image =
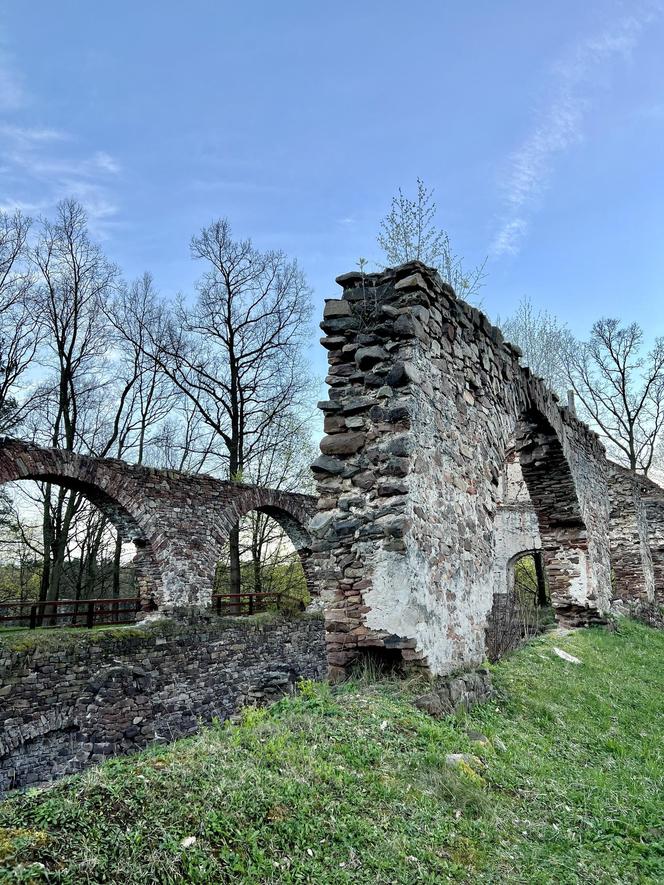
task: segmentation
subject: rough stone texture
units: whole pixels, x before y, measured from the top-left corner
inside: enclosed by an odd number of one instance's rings
[[[644,578],[640,576],[633,582],[635,600],[643,605],[653,601],[657,604],[664,604],[664,489],[652,480],[640,475],[633,476],[623,468],[613,465],[613,493],[617,508],[628,509],[635,506],[638,510],[628,524],[632,532],[617,534],[612,540],[615,551],[613,564],[616,575],[623,573],[626,577],[617,586],[619,599],[629,603],[632,598],[630,591],[630,571],[637,556],[637,549],[643,551],[643,557],[647,560],[648,552],[652,568],[652,591],[646,563]],[[627,563],[623,567],[619,560],[624,555]],[[617,523],[619,528],[624,524],[622,520]],[[637,505],[629,504],[634,500]]]
[[[485,668],[479,668],[439,680],[428,692],[415,699],[415,706],[432,716],[439,717],[461,710],[467,710],[491,697],[493,690],[489,671]]]
[[[653,565],[655,600],[657,604],[664,606],[664,496],[660,489],[658,497],[646,497],[645,500],[648,523],[648,532],[649,544]]]
[[[319,488],[319,514],[311,524],[314,553],[326,587],[329,660],[334,677],[367,648],[399,649],[404,660],[419,661],[438,674],[479,663],[484,655],[484,630],[493,595],[494,526],[500,475],[510,440],[514,439],[525,481],[536,512],[552,600],[563,624],[596,622],[610,605],[608,466],[599,439],[519,363],[519,354],[480,311],[460,301],[430,268],[416,262],[379,274],[338,277],[348,308],[330,310],[328,301],[322,343],[329,350],[329,400],[319,404],[325,415],[324,453],[334,450],[333,435],[363,432],[363,446],[323,457],[313,464]]]
[[[18,440],[0,437],[0,483],[24,479],[47,480],[82,491],[116,526],[125,540],[133,540],[138,550],[134,562],[144,608],[174,609],[193,605],[204,607],[209,605],[216,565],[230,531],[240,518],[253,510],[265,512],[280,524],[299,553],[310,590],[314,595],[318,588],[310,558],[310,537],[306,527],[315,510],[315,499],[309,496],[221,481],[206,475],[196,475],[131,465],[115,459],[95,459],[67,451],[43,448]]]
[[[609,485],[611,505],[610,528],[611,559],[613,572],[613,598],[628,604],[653,602],[655,594],[655,580],[652,555],[649,543],[649,531],[647,507],[643,492],[644,479],[617,465],[611,464]]]
[[[664,598],[664,490],[652,480],[632,473],[614,462],[608,462],[610,505],[610,553],[612,569],[612,609],[634,611]],[[495,549],[494,569],[496,593],[509,593],[513,586],[513,563],[521,554],[541,548],[538,520],[514,449],[508,453],[503,472],[501,498],[498,505],[494,525]]]
[[[291,690],[298,678],[324,679],[326,673],[324,629],[322,616],[304,615],[291,618],[199,618],[188,624],[166,619],[144,628],[130,627],[85,634],[53,643],[54,633],[46,637],[33,634],[0,643],[0,791],[40,782],[82,769],[113,754],[126,753],[159,740],[170,740],[196,731],[200,720],[224,719],[243,705],[269,701]],[[12,650],[11,642],[25,642],[24,650]]]

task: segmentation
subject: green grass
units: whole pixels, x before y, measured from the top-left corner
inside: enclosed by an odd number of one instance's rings
[[[67,883],[355,883],[607,883],[660,883],[664,881],[664,634],[631,622],[621,622],[618,633],[596,629],[540,638],[494,669],[499,697],[466,715],[435,722],[412,706],[413,694],[424,689],[421,683],[359,680],[336,689],[305,682],[296,698],[282,700],[268,710],[246,710],[240,724],[212,727],[193,738],[129,758],[117,759],[56,786],[9,799],[0,808],[0,881]],[[472,752],[482,763],[454,770],[445,765],[446,753]],[[580,658],[583,666],[564,662],[551,653],[555,644]],[[478,748],[466,733],[475,730],[489,737],[493,745]],[[181,840],[196,837],[186,848]]]

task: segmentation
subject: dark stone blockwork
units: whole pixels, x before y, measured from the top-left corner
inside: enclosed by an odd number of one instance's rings
[[[168,741],[197,731],[199,720],[224,719],[244,705],[270,701],[292,690],[298,678],[323,679],[327,673],[323,621],[321,615],[305,614],[290,618],[258,616],[254,618],[198,618],[186,624],[166,619],[144,628],[120,628],[92,633],[35,635],[0,642],[0,791],[41,782],[82,769],[113,754],[131,752],[157,740]]]

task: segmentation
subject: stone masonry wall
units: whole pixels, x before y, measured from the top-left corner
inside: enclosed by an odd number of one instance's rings
[[[655,602],[664,606],[664,498],[662,499],[647,499],[645,503],[647,513],[649,546],[653,562],[654,594]]]
[[[116,459],[96,459],[67,451],[43,448],[23,441],[0,437],[0,483],[26,479],[45,479],[82,491],[117,527],[125,540],[133,540],[137,547],[135,564],[141,595],[145,608],[175,609],[195,605],[202,607],[209,605],[216,565],[232,528],[242,516],[253,510],[264,512],[280,524],[299,553],[310,591],[317,593],[317,583],[310,559],[310,539],[306,526],[315,508],[315,500],[309,496],[219,480],[210,476],[131,465]]]
[[[531,502],[514,502],[498,505],[494,521],[494,555],[491,582],[494,594],[505,594],[511,592],[514,586],[513,563],[520,554],[541,549],[541,539],[539,533],[537,516]]]
[[[649,603],[655,599],[655,579],[652,554],[649,544],[649,533],[647,507],[641,491],[639,478],[618,465],[611,465],[610,484],[611,509],[610,520],[610,539],[614,597],[624,603]]]
[[[166,618],[148,626],[75,633],[56,631],[7,635],[0,640],[0,792],[72,773],[113,754],[126,753],[157,741],[170,740],[196,731],[199,720],[224,719],[243,705],[272,699],[290,690],[299,677],[319,679],[327,675],[323,620],[319,614],[285,618],[274,616],[198,619],[186,624]]]
[[[322,342],[329,352],[329,400],[319,404],[325,415],[325,437],[321,443],[322,456],[313,464],[320,496],[318,513],[311,522],[312,548],[326,589],[329,662],[334,677],[366,649],[398,650],[404,659],[422,663],[436,674],[479,663],[484,655],[484,630],[493,595],[494,522],[500,477],[508,446],[515,433],[524,477],[538,517],[552,597],[561,618],[568,623],[589,623],[608,608],[610,597],[607,470],[603,450],[597,438],[518,363],[519,354],[479,311],[459,300],[434,272],[417,262],[375,275],[349,274],[339,278],[344,297],[326,302]]]
[[[652,560],[654,592],[654,601],[659,604],[664,605],[664,488],[648,477],[637,475],[633,479],[640,500],[645,511],[645,517],[647,537],[647,546]],[[621,468],[616,468],[624,475],[626,471]]]

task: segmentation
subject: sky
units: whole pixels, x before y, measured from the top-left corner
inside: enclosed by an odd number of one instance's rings
[[[523,295],[560,316],[582,337],[600,315],[640,321],[650,337],[664,333],[664,2],[600,0],[439,2],[268,0],[233,3],[222,0],[114,0],[110,2],[4,0],[0,7],[0,206],[34,215],[51,213],[58,199],[74,195],[87,207],[93,232],[129,279],[149,269],[163,295],[190,294],[202,269],[189,256],[190,237],[218,216],[228,216],[238,237],[251,237],[258,248],[277,248],[298,259],[313,288],[316,318],[321,317],[323,299],[340,295],[334,277],[355,268],[361,255],[377,268],[382,258],[375,237],[397,188],[413,194],[418,175],[435,191],[439,223],[448,230],[454,249],[471,265],[487,259],[483,307],[491,317],[510,315]],[[324,375],[325,352],[314,343],[310,352],[315,374]]]

